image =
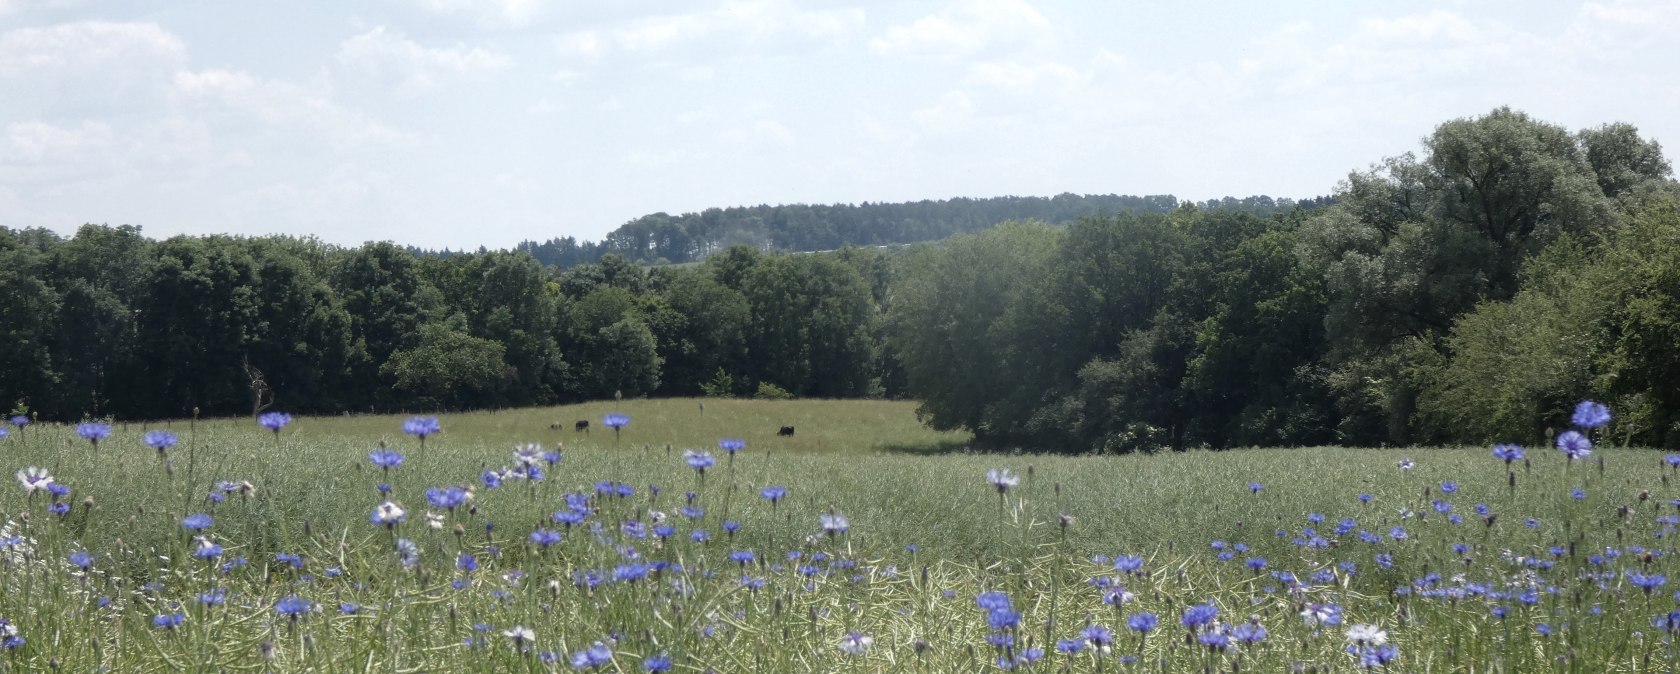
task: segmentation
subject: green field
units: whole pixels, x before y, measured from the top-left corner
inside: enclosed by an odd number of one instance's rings
[[[1635,587],[1672,567],[1676,487],[1662,453],[1602,448],[1587,461],[1567,463],[1557,450],[1533,447],[1511,473],[1484,448],[1391,450],[1314,448],[1096,457],[968,453],[966,434],[933,432],[917,424],[911,402],[646,400],[440,417],[443,433],[420,443],[402,434],[402,416],[298,418],[276,435],[245,419],[123,426],[95,448],[70,426],[32,425],[0,443],[8,472],[38,465],[71,489],[68,514],[50,514],[45,492],[0,491],[1,616],[23,640],[0,653],[0,668],[131,671],[570,671],[577,656],[586,670],[645,671],[668,655],[673,671],[986,671],[1008,666],[1029,671],[1352,671],[1364,668],[1343,633],[1354,623],[1381,627],[1399,658],[1373,667],[1401,671],[1664,671],[1676,657],[1662,617],[1677,606],[1670,586]],[[564,453],[540,481],[511,479],[492,490],[481,474],[514,465],[514,446],[533,442]],[[441,529],[426,527],[427,488],[474,485],[472,504],[443,514]],[[181,519],[192,512],[214,515],[208,535],[224,552],[206,561]],[[1204,601],[1221,611],[1213,627],[1186,628],[1179,622],[1186,606]],[[1012,609],[993,627],[975,597],[986,591],[1006,592]],[[392,529],[370,522],[370,512],[388,498],[404,507],[408,519]],[[167,428],[181,439],[164,457],[141,442],[142,431]],[[1315,603],[1340,607],[1341,625],[1310,625],[1301,613]],[[387,473],[369,463],[368,454],[383,442],[406,457]],[[570,492],[588,516],[573,528],[552,520]],[[206,502],[219,481],[250,481],[255,491]],[[991,468],[1008,468],[1023,480],[1003,493],[985,479]],[[709,450],[717,462],[701,475],[683,461],[687,449]],[[1116,635],[1107,653],[1079,635],[1090,624]],[[848,655],[838,644],[852,631],[874,640],[862,655]],[[850,530],[824,536],[819,515],[844,513]],[[1158,615],[1160,626],[1146,635],[1128,630],[1129,617]],[[633,496],[597,496],[600,481],[625,482]],[[276,610],[292,595],[314,607],[294,618]],[[618,437],[600,423],[608,411],[630,415]],[[414,542],[419,561],[406,566],[395,549],[398,538]],[[785,486],[787,498],[774,506],[759,495],[763,486]],[[747,445],[731,462],[718,439],[742,438]],[[1136,574],[1114,567],[1122,554],[1143,558]],[[534,630],[534,644],[503,635],[517,625]],[[657,510],[673,530],[668,541],[652,532]],[[551,547],[531,541],[538,528],[561,534]],[[78,550],[93,555],[86,572],[67,561]],[[1131,598],[1117,605],[1104,601],[1118,584]],[[1089,643],[1077,653],[1058,652],[1063,641]],[[155,619],[180,614],[180,625],[160,628]],[[471,572],[457,566],[463,552],[479,563]],[[596,640],[610,658],[587,661]],[[571,430],[577,419],[591,419],[591,433]],[[225,602],[198,600],[219,589]],[[275,555],[298,555],[301,569]]]

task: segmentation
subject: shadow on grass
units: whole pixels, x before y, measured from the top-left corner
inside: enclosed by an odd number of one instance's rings
[[[957,440],[946,440],[923,443],[911,444],[885,444],[873,446],[874,450],[888,453],[929,456],[954,454],[970,451],[976,451],[971,441]]]

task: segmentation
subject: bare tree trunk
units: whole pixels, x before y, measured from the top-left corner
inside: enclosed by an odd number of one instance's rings
[[[252,414],[253,419],[273,404],[273,393],[260,370],[253,366],[250,361],[247,353],[242,359],[242,369],[249,380],[248,385],[253,400],[253,410]]]

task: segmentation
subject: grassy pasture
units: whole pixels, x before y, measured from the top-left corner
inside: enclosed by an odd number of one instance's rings
[[[445,432],[420,448],[395,416],[300,418],[276,436],[245,419],[163,423],[182,438],[165,458],[141,443],[141,426],[121,427],[95,449],[68,426],[34,425],[0,443],[8,472],[39,465],[72,489],[68,515],[47,514],[44,494],[0,489],[0,537],[25,537],[0,556],[0,613],[27,642],[0,655],[0,666],[29,672],[57,660],[70,671],[218,670],[439,671],[563,671],[597,639],[612,653],[603,671],[640,671],[669,654],[674,671],[979,671],[1010,665],[1035,671],[1361,670],[1338,626],[1308,625],[1299,613],[1310,603],[1336,604],[1346,622],[1382,626],[1401,654],[1392,671],[1658,671],[1675,656],[1665,632],[1651,621],[1676,607],[1671,588],[1635,589],[1626,573],[1661,574],[1671,567],[1675,487],[1661,453],[1603,448],[1604,462],[1567,463],[1556,450],[1537,448],[1510,473],[1483,448],[1386,450],[1310,448],[1113,457],[1020,456],[958,452],[967,437],[920,428],[908,402],[720,400],[635,401],[441,417]],[[1178,621],[1185,606],[1204,601],[1221,608],[1223,625],[1262,624],[1271,636],[1253,645],[1205,648]],[[481,473],[513,465],[512,448],[523,442],[564,443],[564,457],[543,478],[484,487]],[[551,520],[568,493],[593,495],[598,481],[622,481],[636,490],[629,498],[597,497],[587,506],[600,531],[565,528]],[[440,530],[424,525],[428,488],[475,484],[473,506],[446,514]],[[1058,653],[1055,642],[1074,638],[1089,622],[1118,634],[1110,653]],[[974,598],[989,589],[1008,593],[1019,623],[996,631]],[[201,561],[181,518],[199,512],[215,515],[209,536],[226,551]],[[588,582],[652,560],[681,564],[657,581]],[[669,541],[625,533],[625,522],[653,523],[656,510],[675,528]],[[408,520],[392,529],[371,523],[370,511],[388,498],[404,506]],[[220,480],[252,482],[255,492],[212,505],[204,498]],[[403,465],[383,472],[366,457],[381,441],[407,455]],[[1002,495],[984,480],[991,468],[1009,468],[1024,480]],[[683,462],[685,448],[710,449],[718,462],[701,475]],[[824,537],[817,517],[834,511],[850,518],[848,533]],[[864,655],[847,656],[837,644],[854,630],[875,640]],[[280,599],[296,595],[316,608],[295,620],[277,612]],[[1162,625],[1148,636],[1127,632],[1127,618],[1154,613]],[[397,538],[414,541],[420,561],[405,567],[394,551]],[[609,411],[633,418],[618,438],[599,421]],[[715,445],[724,436],[747,440],[733,463]],[[1117,571],[1111,561],[1122,554],[1144,559],[1138,574]],[[528,539],[537,528],[564,534],[551,549]],[[773,505],[758,495],[769,484],[788,488],[787,500]],[[509,642],[515,624],[535,630],[535,644]],[[1118,607],[1104,601],[1119,583],[1135,596]],[[94,554],[86,572],[65,561],[77,550]],[[1222,561],[1213,540],[1247,547]],[[228,603],[207,606],[197,596],[220,588]],[[1420,596],[1442,587],[1460,588],[1448,601]],[[154,619],[180,613],[182,625],[157,628]],[[456,566],[464,552],[482,565],[470,572]],[[685,491],[702,514],[684,518]],[[299,554],[303,569],[277,560],[279,554]],[[793,439],[774,436],[782,424],[799,428]],[[572,431],[576,419],[591,419],[590,434]],[[1343,517],[1358,524],[1333,533]]]

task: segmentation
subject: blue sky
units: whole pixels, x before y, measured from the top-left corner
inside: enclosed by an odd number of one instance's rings
[[[215,233],[312,235],[342,245],[383,239],[431,247],[497,247],[567,235],[593,240],[637,215],[743,204],[884,201],[1061,193],[1173,194],[1192,199],[1258,194],[1303,197],[1329,193],[1348,172],[1409,150],[1439,122],[1509,105],[1572,129],[1623,120],[1670,146],[1680,143],[1680,3],[1656,0],[1363,2],[1054,2],[1047,0],[945,0],[921,2],[414,0],[247,2],[0,0],[0,225],[73,231],[79,223],[139,224],[152,236]]]

